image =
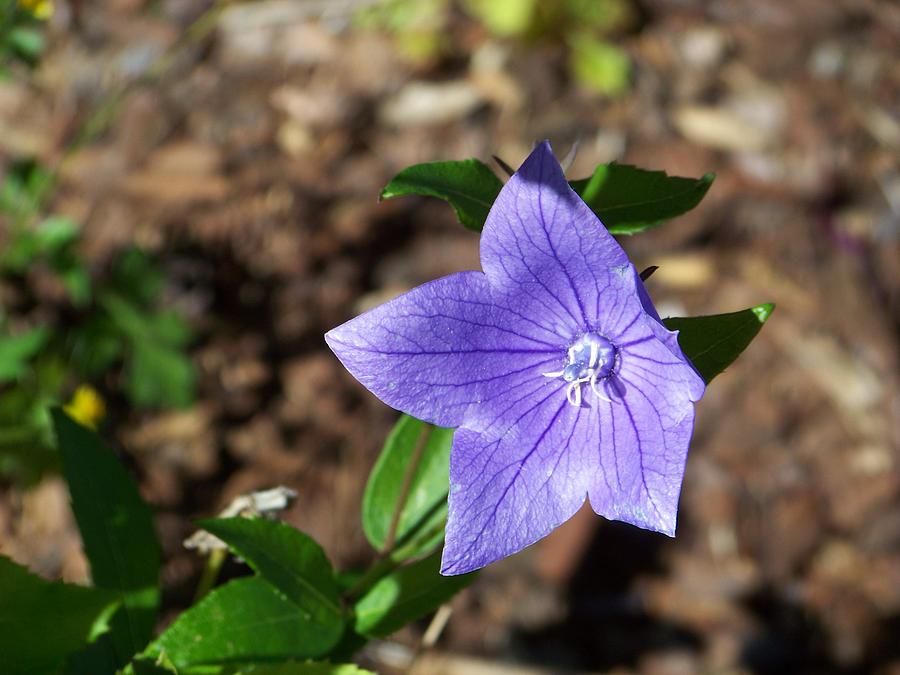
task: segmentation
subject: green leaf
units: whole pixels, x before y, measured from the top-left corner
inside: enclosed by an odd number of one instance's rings
[[[413,194],[437,197],[449,202],[461,223],[471,229],[478,231],[482,229],[488,213],[502,186],[501,182],[487,166],[476,158],[459,161],[436,162],[414,165],[403,170],[394,177],[382,191],[380,197],[384,199]]]
[[[199,523],[201,527],[224,541],[254,569],[258,574],[298,607],[298,612],[304,614],[311,630],[315,632],[324,651],[338,642],[344,627],[343,615],[333,570],[322,548],[311,538],[287,524],[262,518],[237,518],[205,520]]]
[[[623,164],[612,163],[598,165],[591,177],[570,182],[573,188],[596,214],[612,234],[634,234],[659,224],[693,209],[705,196],[715,177],[714,173],[709,173],[698,179],[669,176],[664,171],[650,171]]]
[[[528,30],[532,23],[537,5],[537,0],[504,0],[500,2],[496,0],[466,0],[465,8],[479,20],[495,35],[506,37],[522,35]]]
[[[88,673],[116,673],[118,669],[118,660],[110,633],[104,633],[95,641],[86,645],[79,651],[68,657],[61,672],[62,675],[84,675]]]
[[[628,165],[611,163],[598,165],[590,178],[569,181],[572,187],[598,216],[612,234],[633,234],[657,225],[692,209],[702,200],[716,176],[711,172],[698,179],[669,176],[664,171],[648,171]],[[450,203],[465,226],[478,232],[482,229],[489,210],[502,188],[502,184],[489,168],[477,159],[460,161],[438,162],[411,166],[399,173],[382,191],[382,199],[412,194],[438,197]]]
[[[30,63],[34,62],[43,50],[45,45],[45,40],[42,32],[36,29],[24,27],[15,27],[9,33],[7,38],[12,49],[24,60]]]
[[[610,97],[618,96],[628,90],[630,82],[631,63],[627,54],[621,49],[588,33],[581,33],[570,39],[570,69],[575,79],[593,92]]]
[[[454,430],[432,426],[406,415],[402,415],[389,435],[369,478],[363,497],[362,514],[363,529],[371,545],[380,551],[385,546],[396,507],[404,488],[406,472],[423,434],[428,434],[415,471],[408,485],[406,496],[397,524],[395,545],[406,548],[407,557],[426,554],[441,542],[443,535],[443,525],[446,515],[449,480],[449,458]]]
[[[354,664],[333,664],[326,662],[307,662],[303,663],[287,662],[288,663],[260,665],[243,670],[237,675],[376,675],[370,671],[362,669]]]
[[[36,328],[16,336],[0,336],[0,383],[17,379],[25,374],[28,369],[28,362],[43,348],[49,336],[49,332],[43,328]]]
[[[114,452],[104,445],[97,435],[75,422],[59,409],[53,409],[52,414],[58,446],[71,495],[72,506],[91,568],[91,574],[95,586],[120,592],[123,596],[123,607],[112,620],[112,639],[119,665],[124,665],[133,654],[144,647],[152,634],[159,605],[159,587],[160,549],[155,533],[150,510],[140,497],[135,481],[119,462]]]
[[[684,352],[707,383],[727,368],[750,343],[758,333],[775,308],[775,304],[767,303],[737,312],[717,315],[682,318],[668,318],[663,321],[667,328],[679,331],[678,342]]]
[[[110,616],[118,605],[118,594],[112,591],[47,581],[35,575],[7,558],[0,556],[0,658],[3,673],[55,673],[67,657],[104,631]]]
[[[180,351],[148,340],[140,340],[132,344],[132,350],[126,366],[127,376],[127,390],[131,401],[137,406],[146,407],[160,406],[182,408],[188,407],[194,401],[196,382],[196,372],[190,358]]]
[[[205,664],[238,663],[284,659],[301,659],[318,657],[328,652],[331,646],[322,636],[317,625],[309,621],[307,612],[285,598],[285,596],[259,576],[234,580],[213,590],[198,603],[181,614],[169,628],[146,649],[145,656],[164,654],[179,668]]]
[[[106,311],[113,326],[119,330],[130,348],[126,355],[127,392],[133,404],[143,407],[172,407],[185,408],[194,401],[196,387],[196,372],[192,361],[182,350],[190,338],[190,329],[180,316],[172,312],[149,313],[141,309],[134,300],[115,293],[104,293],[99,300]]]
[[[375,637],[387,636],[412,621],[432,612],[473,581],[476,573],[454,576],[440,576],[440,552],[397,570],[378,581],[355,605],[356,621],[355,627],[358,632]]]
[[[155,660],[136,658],[122,671],[122,675],[179,675],[177,669],[164,662],[160,663]]]

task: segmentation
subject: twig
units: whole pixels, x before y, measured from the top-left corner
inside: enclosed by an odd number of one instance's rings
[[[422,654],[426,652],[434,647],[452,615],[453,611],[450,605],[446,603],[440,606],[429,624],[416,649],[411,656],[409,663],[406,669],[408,675],[412,674],[415,666]]]

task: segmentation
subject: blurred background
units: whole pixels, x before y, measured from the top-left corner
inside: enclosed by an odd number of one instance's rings
[[[362,488],[395,414],[354,382],[325,347],[323,332],[387,297],[454,270],[478,268],[478,235],[460,227],[446,203],[413,197],[377,203],[379,190],[399,169],[416,162],[498,155],[515,167],[538,139],[550,138],[559,156],[580,143],[569,177],[586,177],[597,163],[617,160],[682,176],[719,175],[706,199],[688,216],[623,242],[638,266],[661,267],[648,284],[662,315],[713,314],[774,300],[779,309],[741,359],[712,384],[700,406],[675,540],[582,513],[542,543],[490,568],[452,604],[453,614],[434,651],[416,665],[422,673],[900,673],[900,4],[886,0],[557,0],[258,0],[1,0],[0,19],[0,551],[48,577],[83,582],[88,573],[47,427],[46,405],[62,403],[117,444],[155,510],[164,549],[164,622],[191,601],[203,562],[181,545],[196,517],[213,515],[241,492],[283,484],[299,492],[285,519],[319,539],[338,567],[366,564],[369,554],[358,520]],[[422,636],[423,623],[368,651],[369,663],[387,673],[402,667]]]

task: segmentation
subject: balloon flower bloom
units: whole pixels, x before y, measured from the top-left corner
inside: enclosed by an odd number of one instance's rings
[[[457,427],[451,451],[449,505],[441,572],[449,575],[469,572],[525,548],[570,518],[588,498],[597,514],[674,536],[679,495],[694,421],[694,404],[703,394],[706,385],[679,348],[677,334],[664,328],[637,272],[620,245],[569,185],[547,142],[540,143],[500,192],[486,220],[480,243],[482,271],[460,272],[422,285],[328,332],[326,342],[353,376],[389,406],[441,427]]]

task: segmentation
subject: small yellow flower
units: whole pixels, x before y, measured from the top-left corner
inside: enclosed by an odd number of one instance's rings
[[[64,410],[70,417],[86,427],[96,430],[98,424],[106,414],[105,402],[97,391],[89,385],[82,385],[77,388],[68,404],[64,406]]]
[[[52,16],[54,9],[53,0],[18,0],[19,6],[36,18],[42,20],[48,19]]]

